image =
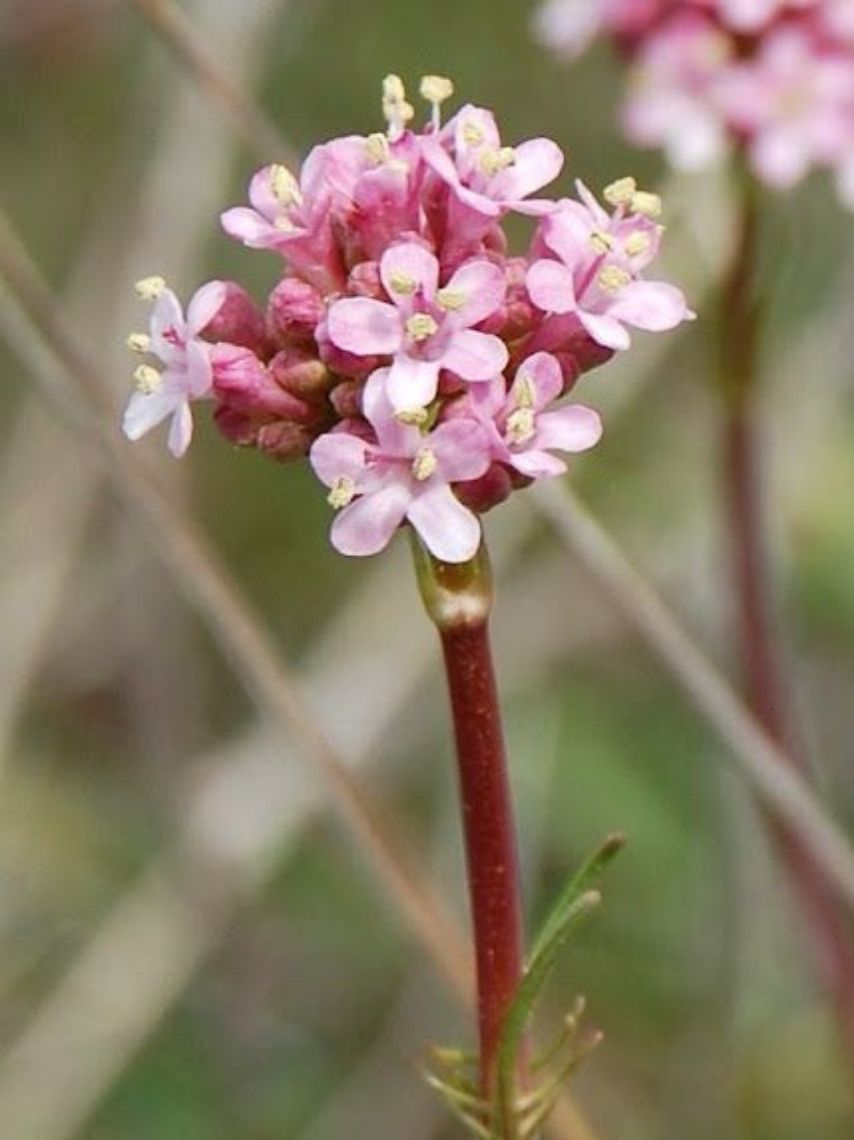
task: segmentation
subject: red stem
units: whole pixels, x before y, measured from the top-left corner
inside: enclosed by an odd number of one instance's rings
[[[481,1086],[483,1095],[492,1101],[496,1094],[496,1062],[503,1023],[523,975],[524,943],[517,849],[500,709],[487,624],[492,601],[488,560],[484,546],[471,562],[452,565],[436,561],[416,541],[415,554],[419,585],[426,610],[440,633],[454,726],[476,964]]]
[[[760,475],[760,458],[753,400],[757,376],[757,313],[752,294],[757,238],[757,218],[750,188],[744,198],[738,246],[724,291],[722,318],[722,388],[726,401],[723,466],[731,554],[733,591],[738,609],[738,630],[746,699],[759,722],[805,774],[808,767],[789,723],[786,684],[774,628],[770,580],[766,551]],[[813,940],[820,977],[833,1006],[850,1063],[854,1066],[854,949],[839,907],[839,899],[810,851],[794,830],[772,817],[768,825],[780,850]]]
[[[502,728],[486,620],[478,624],[440,631],[454,724],[476,957],[481,1071],[482,1085],[486,1093],[493,1088],[497,1048],[504,1019],[520,982],[523,965],[523,939],[517,852]]]

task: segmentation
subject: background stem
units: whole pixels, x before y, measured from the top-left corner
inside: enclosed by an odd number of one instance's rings
[[[758,309],[754,294],[758,233],[758,219],[752,183],[744,179],[738,237],[731,268],[724,285],[721,318],[721,388],[724,398],[722,473],[739,646],[745,698],[755,716],[796,767],[807,775],[806,757],[792,725],[782,657],[774,629],[772,584],[765,539],[759,426],[756,399],[758,376]],[[850,1066],[854,1068],[854,949],[840,909],[838,897],[809,848],[790,826],[770,814],[767,823],[782,857],[813,942],[820,977],[836,1015]]]

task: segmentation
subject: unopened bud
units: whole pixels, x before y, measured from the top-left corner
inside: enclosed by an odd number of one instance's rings
[[[286,277],[275,286],[269,298],[266,317],[269,335],[276,344],[283,345],[290,341],[313,343],[317,326],[325,314],[325,304],[321,293],[311,285],[294,277]]]
[[[246,348],[262,356],[266,356],[268,351],[268,339],[263,315],[252,297],[239,285],[231,280],[223,283],[225,287],[224,299],[219,309],[203,330],[204,339],[215,342],[220,341]]]

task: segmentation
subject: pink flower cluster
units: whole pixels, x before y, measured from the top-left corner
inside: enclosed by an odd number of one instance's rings
[[[622,116],[626,134],[637,144],[662,148],[676,169],[699,169],[718,158],[731,146],[743,150],[755,175],[775,189],[791,188],[814,167],[833,170],[841,199],[854,209],[854,0],[547,0],[536,16],[537,37],[560,53],[573,59],[599,33],[611,34],[632,62],[628,95]]]
[[[154,303],[149,332],[131,334],[129,345],[163,365],[141,364],[123,426],[133,440],[171,416],[168,443],[174,455],[184,454],[192,436],[191,403],[212,400],[215,422],[227,439],[284,460],[307,455],[337,513],[330,537],[345,554],[368,555],[384,548],[402,523],[409,522],[435,557],[454,563],[472,558],[481,539],[478,515],[534,479],[562,474],[566,463],[553,452],[579,452],[594,446],[601,433],[600,417],[584,405],[558,403],[581,373],[630,345],[629,328],[667,330],[692,316],[679,289],[643,276],[658,250],[660,200],[625,177],[604,190],[606,209],[579,183],[577,200],[534,197],[560,172],[564,156],[547,138],[505,146],[490,111],[466,105],[443,127],[439,107],[452,91],[449,81],[431,75],[420,86],[433,111],[420,133],[408,127],[414,112],[396,76],[384,81],[385,133],[337,138],[312,150],[297,178],[281,165],[265,166],[249,182],[249,204],[225,211],[224,230],[245,245],[281,255],[283,268],[262,309],[236,282],[208,282],[190,300],[186,314],[161,278],[146,278],[136,288]],[[501,222],[512,212],[533,218],[534,232],[525,256],[510,255]]]

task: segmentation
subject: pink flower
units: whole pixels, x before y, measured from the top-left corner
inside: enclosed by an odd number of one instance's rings
[[[515,147],[503,147],[493,113],[468,104],[460,110],[441,132],[437,140],[425,139],[425,157],[430,165],[451,190],[457,201],[482,218],[495,219],[510,211],[540,216],[554,208],[550,201],[528,199],[530,195],[555,179],[563,166],[563,155],[559,147],[549,139],[539,138],[526,141]],[[451,231],[464,225],[463,219],[459,216],[450,220]]]
[[[551,454],[551,449],[573,452],[588,450],[598,442],[602,433],[601,417],[593,410],[581,404],[570,404],[550,411],[544,410],[563,394],[564,378],[560,364],[554,356],[541,351],[526,359],[519,367],[508,392],[502,376],[489,384],[472,386],[467,398],[475,415],[489,430],[493,458],[532,479],[556,476],[566,472],[566,462]]]
[[[193,423],[190,402],[210,396],[212,386],[211,346],[199,339],[199,335],[216,315],[226,296],[226,284],[216,280],[203,286],[195,293],[188,306],[186,320],[177,297],[156,278],[140,284],[140,292],[156,299],[150,322],[150,335],[133,334],[129,341],[133,348],[153,354],[164,365],[162,372],[147,363],[136,370],[137,391],[132,395],[124,415],[123,430],[129,439],[136,440],[168,417],[172,417],[168,440],[168,448],[176,458],[184,454],[192,438]]]
[[[581,201],[563,200],[558,211],[543,220],[540,239],[552,257],[535,261],[528,272],[527,283],[532,300],[541,310],[556,314],[574,313],[591,338],[606,348],[625,349],[631,344],[626,325],[652,331],[665,331],[692,317],[681,291],[668,283],[642,280],[640,274],[657,253],[661,230],[646,214],[656,213],[661,206],[656,197],[636,189],[633,179],[625,179],[606,189],[606,195],[617,205],[612,215],[606,212],[582,183],[577,185]]]
[[[363,394],[364,413],[374,432],[374,441],[346,431],[334,431],[320,437],[311,448],[310,461],[320,480],[330,488],[329,502],[340,511],[332,525],[331,542],[343,554],[360,556],[374,554],[385,548],[402,522],[407,519],[436,558],[449,562],[463,562],[474,556],[480,541],[480,525],[475,515],[461,504],[450,487],[451,482],[477,478],[489,466],[489,442],[483,428],[475,420],[454,419],[424,434],[416,425],[400,423],[388,398],[386,370],[379,370],[370,377]]]
[[[534,21],[534,30],[538,40],[559,54],[573,60],[583,52],[597,35],[606,30],[616,35],[634,36],[645,32],[662,11],[668,0],[546,0],[537,12]]]
[[[381,282],[392,303],[365,297],[346,298],[333,303],[328,313],[328,336],[336,347],[358,356],[393,356],[393,362],[388,374],[388,396],[396,412],[423,408],[436,396],[440,371],[445,368],[465,381],[486,381],[501,373],[508,360],[507,346],[496,336],[476,331],[471,327],[483,321],[502,305],[506,289],[504,274],[497,265],[483,259],[471,261],[460,267],[443,288],[439,288],[439,264],[435,256],[419,244],[408,242],[393,246],[383,255],[380,265]]]

